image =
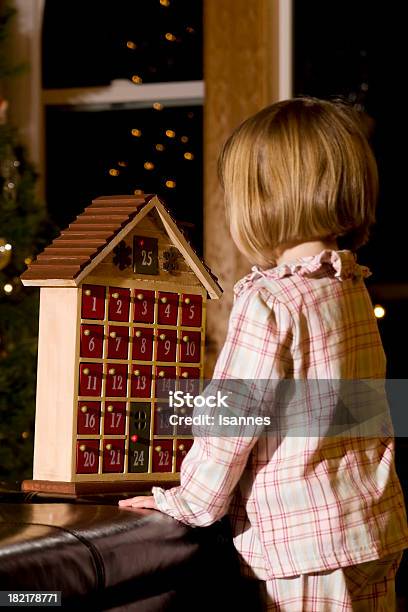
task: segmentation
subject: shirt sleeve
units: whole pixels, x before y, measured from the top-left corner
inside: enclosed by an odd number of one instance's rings
[[[220,435],[216,436],[204,435],[195,436],[193,445],[183,460],[180,475],[180,486],[168,490],[158,487],[152,487],[152,493],[159,510],[186,524],[194,526],[207,526],[215,522],[227,513],[236,486],[244,470],[252,450],[262,432],[260,428],[256,428],[250,433],[246,432],[245,436]],[[227,337],[216,364],[212,381],[233,379],[252,380],[284,379],[291,342],[291,318],[285,306],[270,295],[266,298],[260,290],[253,288],[236,298],[230,317]]]

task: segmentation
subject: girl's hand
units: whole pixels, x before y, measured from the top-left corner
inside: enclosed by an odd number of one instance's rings
[[[153,496],[137,496],[132,498],[120,500],[117,504],[122,507],[143,508],[153,509],[158,510],[155,500]]]

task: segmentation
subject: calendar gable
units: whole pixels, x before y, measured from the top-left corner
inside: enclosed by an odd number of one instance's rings
[[[146,279],[163,280],[176,276],[188,284],[201,284],[207,291],[210,298],[218,299],[223,291],[211,271],[197,255],[159,198],[153,195],[140,196],[103,196],[95,199],[89,207],[40,254],[21,277],[24,286],[77,287],[90,278],[100,277],[131,280],[141,277]]]

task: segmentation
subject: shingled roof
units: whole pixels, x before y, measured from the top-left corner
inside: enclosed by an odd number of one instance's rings
[[[106,250],[106,254],[118,243],[137,222],[132,223],[136,216],[141,218],[155,206],[166,229],[173,239],[177,241],[177,245],[184,256],[188,256],[192,268],[208,291],[211,297],[219,297],[222,292],[216,278],[206,264],[199,258],[178,228],[176,224],[157,196],[150,194],[144,194],[140,196],[129,196],[123,195],[98,197],[47,247],[43,251],[21,276],[22,284],[40,286],[47,285],[78,286],[86,274],[93,268],[92,263],[96,257]]]

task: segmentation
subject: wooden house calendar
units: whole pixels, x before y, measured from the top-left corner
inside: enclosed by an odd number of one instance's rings
[[[169,389],[199,390],[203,374],[206,300],[219,298],[222,292],[216,278],[196,254],[158,196],[100,196],[49,246],[36,259],[22,276],[22,284],[41,287],[33,480],[24,481],[23,489],[76,494],[96,492],[135,491],[158,483],[169,486],[177,483],[181,463],[192,443],[191,427],[170,424]]]

